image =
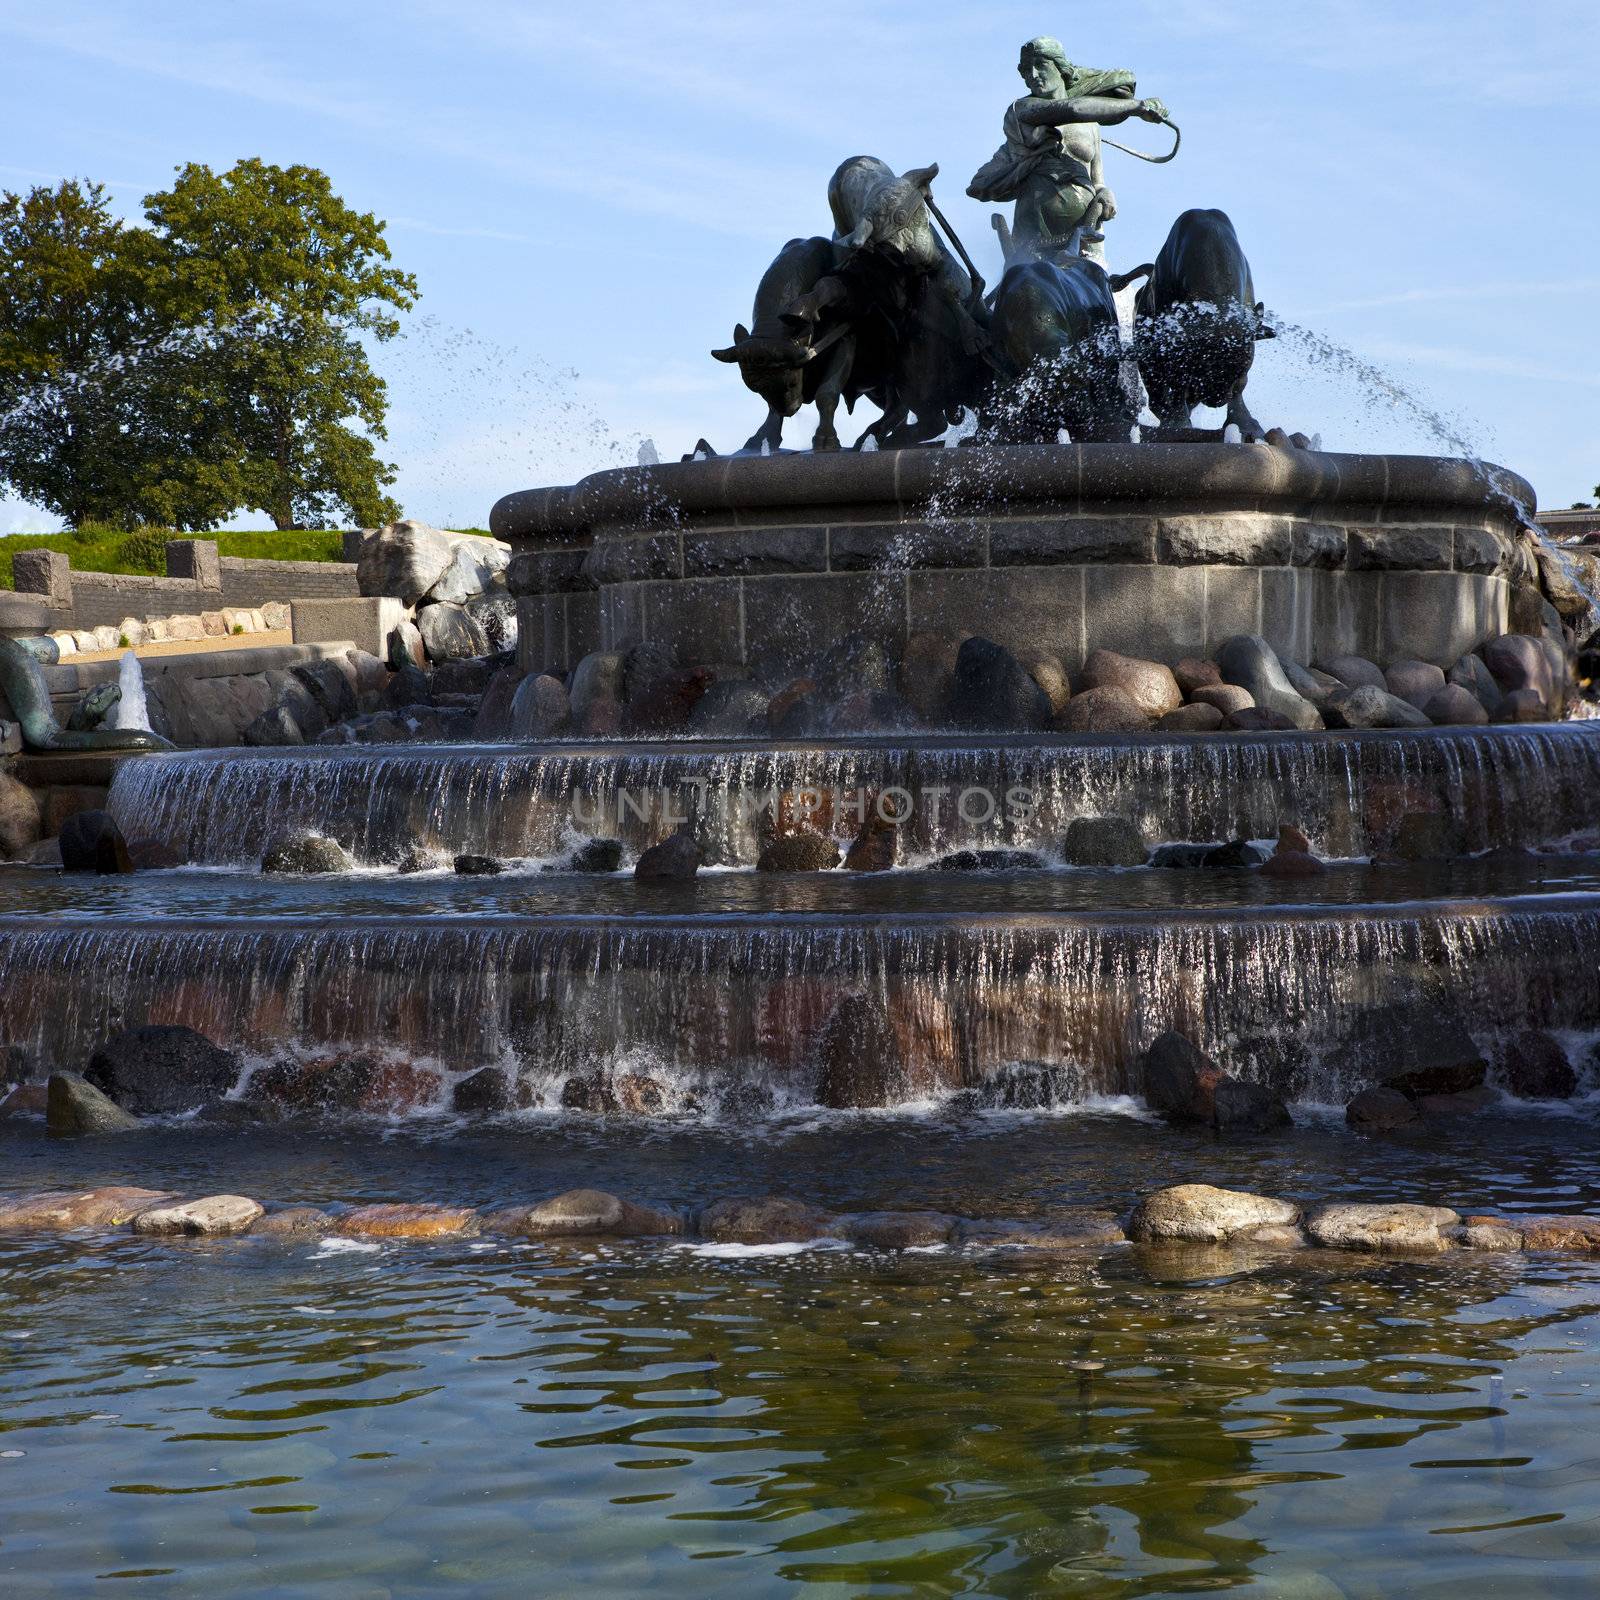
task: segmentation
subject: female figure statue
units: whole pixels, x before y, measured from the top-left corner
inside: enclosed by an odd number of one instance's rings
[[[966,192],[978,201],[1016,202],[1010,240],[1006,242],[1003,220],[996,218],[1009,261],[1054,260],[1077,252],[1103,262],[1101,223],[1115,216],[1115,198],[1104,184],[1100,128],[1119,124],[1133,117],[1159,123],[1167,114],[1160,100],[1135,98],[1135,76],[1121,70],[1099,71],[1072,65],[1058,40],[1040,36],[1023,45],[1018,69],[1031,93],[1013,102],[1004,117],[1005,143],[974,176]]]

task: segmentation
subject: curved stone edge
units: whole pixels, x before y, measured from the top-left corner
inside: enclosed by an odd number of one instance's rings
[[[1490,513],[1517,527],[1536,513],[1536,494],[1525,478],[1494,464],[1447,457],[1295,451],[1266,445],[1051,445],[727,457],[598,471],[571,485],[522,490],[502,497],[491,510],[490,529],[496,538],[563,544],[578,541],[596,524],[670,525],[690,516],[849,504],[923,513],[934,503],[942,513],[1042,501],[1074,508],[1181,500],[1198,508],[1269,510],[1278,506],[1405,506],[1409,511]]]
[[[536,1202],[483,1210],[426,1202],[384,1203],[331,1212],[296,1204],[272,1211],[250,1197],[222,1194],[182,1199],[170,1192],[123,1187],[26,1194],[0,1201],[0,1234],[125,1232],[167,1238],[255,1235],[300,1241],[334,1235],[373,1239],[437,1240],[493,1235],[550,1241],[668,1237],[726,1244],[832,1243],[873,1250],[1006,1248],[1079,1254],[1133,1246],[1273,1253],[1315,1248],[1396,1257],[1429,1257],[1456,1250],[1600,1255],[1600,1215],[1461,1215],[1450,1208],[1409,1202],[1326,1202],[1306,1208],[1296,1202],[1201,1184],[1182,1184],[1146,1194],[1125,1218],[1087,1207],[1062,1207],[1037,1218],[968,1218],[920,1208],[835,1212],[789,1195],[725,1196],[692,1210],[676,1210],[625,1200],[605,1190],[576,1189]]]

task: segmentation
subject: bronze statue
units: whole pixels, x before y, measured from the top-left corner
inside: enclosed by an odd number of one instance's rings
[[[1167,112],[1160,100],[1135,98],[1135,76],[1123,70],[1100,71],[1073,65],[1056,39],[1039,36],[1023,46],[1018,68],[1031,93],[1013,102],[1004,117],[1005,143],[974,176],[966,192],[979,201],[1016,203],[1009,232],[1001,218],[995,220],[1008,261],[1053,260],[1079,253],[1103,262],[1101,224],[1115,216],[1115,198],[1104,182],[1101,129],[1135,118],[1165,123]]]

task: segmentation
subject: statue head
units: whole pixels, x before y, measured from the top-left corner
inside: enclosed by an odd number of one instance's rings
[[[1045,98],[1052,97],[1066,88],[1075,71],[1058,39],[1048,36],[1039,36],[1023,44],[1017,69],[1032,93]]]

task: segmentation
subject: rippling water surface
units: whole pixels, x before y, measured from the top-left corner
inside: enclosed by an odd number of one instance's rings
[[[1391,1263],[1324,1252],[1250,1260],[1202,1250],[1052,1258],[1006,1253],[751,1252],[685,1244],[529,1245],[485,1237],[430,1245],[243,1240],[157,1244],[128,1236],[7,1238],[0,1268],[0,1583],[6,1596],[138,1590],[155,1594],[1035,1595],[1138,1596],[1225,1592],[1317,1597],[1592,1595],[1600,1465],[1593,1439],[1600,1374],[1600,1271],[1580,1262],[1470,1255]],[[602,1121],[383,1138],[349,1129],[227,1136],[179,1126],[129,1140],[60,1144],[17,1124],[0,1136],[6,1190],[132,1180],[322,1203],[423,1196],[488,1204],[593,1180],[681,1204],[740,1189],[789,1188],[840,1205],[919,1204],[1017,1214],[1063,1201],[1120,1202],[1155,1183],[1204,1176],[1291,1195],[1400,1195],[1520,1209],[1585,1209],[1600,1200],[1600,1161],[1587,1119],[1517,1116],[1383,1144],[1314,1125],[1272,1144],[1224,1148],[1124,1118],[1088,1115],[955,1126],[917,1117],[834,1117],[753,1138],[683,1129],[610,1131]]]

